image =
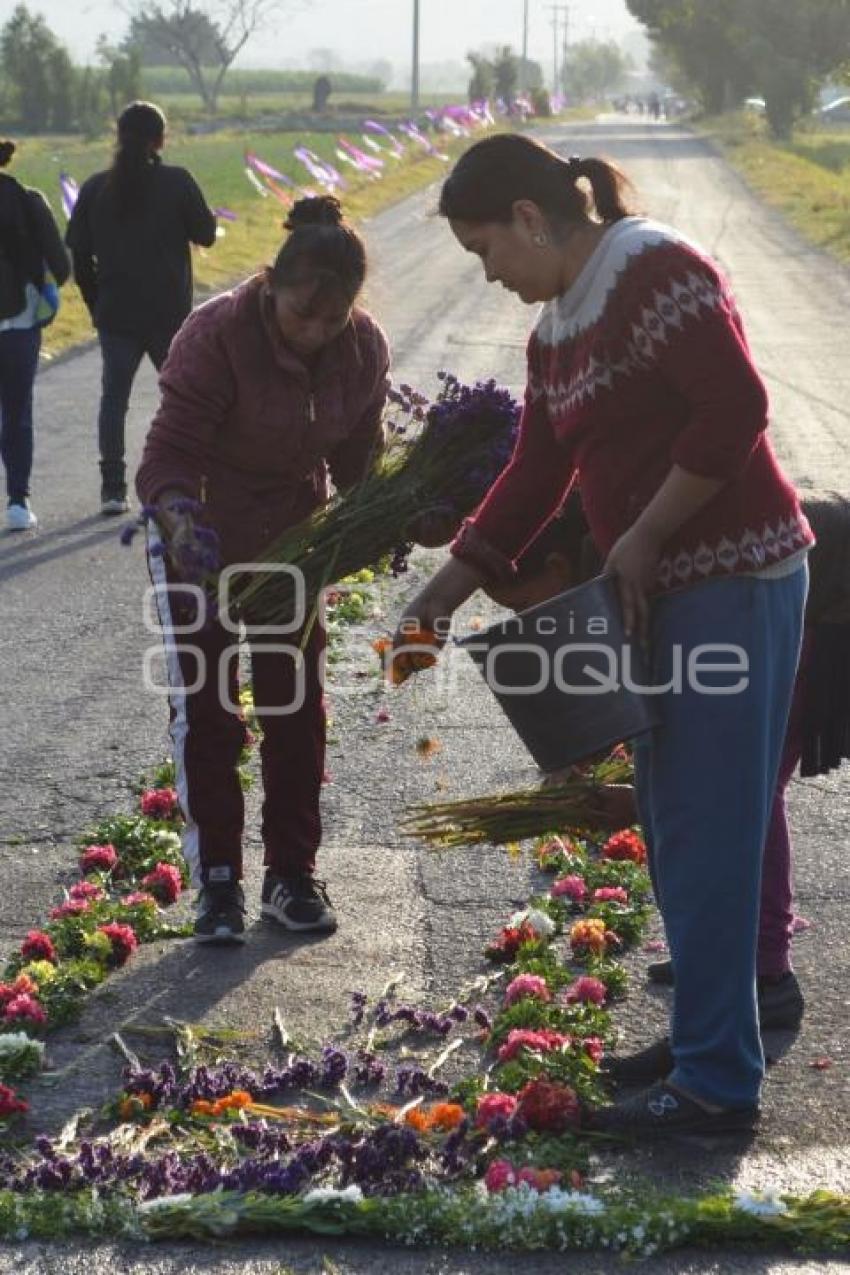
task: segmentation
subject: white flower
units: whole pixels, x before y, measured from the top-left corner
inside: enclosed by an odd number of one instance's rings
[[[142,1213],[149,1213],[164,1208],[175,1206],[180,1206],[192,1203],[194,1197],[188,1193],[169,1195],[140,1202],[137,1206],[137,1210]]]
[[[570,1211],[590,1216],[599,1214],[605,1211],[605,1206],[604,1202],[591,1194],[573,1191],[566,1191],[554,1185],[540,1197],[541,1203],[552,1212]]]
[[[352,1203],[359,1203],[363,1198],[363,1191],[356,1185],[351,1185],[343,1190],[326,1187],[320,1187],[312,1189],[303,1196],[303,1202],[307,1204],[331,1201],[338,1201]]]
[[[532,928],[539,937],[551,937],[555,932],[556,926],[552,919],[543,911],[536,909],[525,909],[512,914],[509,923],[510,927],[517,928],[525,921]]]
[[[734,1207],[738,1210],[754,1216],[777,1216],[788,1212],[788,1207],[780,1197],[777,1189],[769,1189],[763,1192],[748,1192],[735,1188],[734,1193]]]
[[[154,844],[164,849],[170,849],[179,850],[181,845],[181,840],[179,835],[171,831],[161,830],[153,834],[152,840]]]

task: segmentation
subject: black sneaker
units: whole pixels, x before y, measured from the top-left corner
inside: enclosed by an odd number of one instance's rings
[[[245,942],[244,923],[245,904],[242,888],[235,882],[207,884],[199,892],[196,902],[196,919],[194,925],[194,938],[197,943],[225,945],[241,944]]]
[[[795,1031],[799,1028],[805,1009],[804,997],[795,973],[791,971],[774,979],[759,977],[757,993],[760,1027],[762,1031],[777,1030]],[[662,985],[673,985],[674,979],[672,962],[668,960],[649,964],[647,974],[650,981]]]
[[[782,1030],[796,1031],[799,1027],[805,1010],[804,997],[795,973],[791,971],[775,979],[758,978],[758,1004],[761,1031]]]
[[[267,871],[263,882],[261,912],[262,916],[273,920],[292,931],[320,931],[330,933],[337,929],[337,919],[328,896],[325,883],[307,874],[295,877],[284,878]]]
[[[650,1085],[659,1080],[664,1080],[673,1070],[675,1064],[668,1036],[658,1041],[638,1052],[620,1057],[613,1055],[605,1055],[600,1065],[600,1072],[612,1085],[620,1087],[630,1087]]]
[[[751,1133],[757,1126],[760,1116],[760,1110],[757,1104],[739,1108],[708,1109],[664,1082],[660,1081],[632,1097],[597,1109],[591,1113],[590,1126],[593,1130],[617,1136],[637,1138],[665,1137],[686,1134],[707,1136]]]

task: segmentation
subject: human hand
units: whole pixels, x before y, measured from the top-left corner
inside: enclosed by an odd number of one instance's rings
[[[445,505],[439,505],[425,509],[411,519],[406,528],[406,535],[416,543],[424,547],[433,548],[442,546],[450,542],[458,532],[462,519],[452,507]]]
[[[650,629],[651,597],[655,590],[661,543],[649,528],[636,524],[621,536],[610,551],[603,569],[605,574],[612,574],[616,577],[622,610],[625,632],[630,638],[636,633],[643,647],[648,645]]]

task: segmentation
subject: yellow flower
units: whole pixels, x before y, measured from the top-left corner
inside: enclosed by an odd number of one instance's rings
[[[39,960],[28,963],[20,972],[26,975],[36,983],[39,988],[54,982],[57,976],[57,971],[53,964],[46,960]]]
[[[592,918],[577,921],[571,928],[569,935],[570,944],[574,952],[590,951],[602,955],[606,949],[606,929],[604,921],[598,918]]]
[[[112,954],[112,945],[109,936],[98,930],[91,934],[85,934],[83,937],[83,942],[91,955],[100,960],[108,960]]]

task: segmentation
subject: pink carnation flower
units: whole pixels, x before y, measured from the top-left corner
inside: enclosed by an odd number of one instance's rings
[[[102,887],[93,882],[87,881],[82,881],[74,884],[69,891],[70,899],[94,902],[100,901],[106,897],[106,893]]]
[[[167,905],[173,904],[177,899],[182,891],[182,878],[179,870],[175,865],[159,862],[155,868],[142,879],[141,884],[149,889],[159,901]]]
[[[61,920],[68,917],[79,916],[89,911],[91,906],[89,900],[73,898],[51,909],[48,916],[52,920]]]
[[[505,1004],[509,1006],[523,999],[532,998],[543,1001],[551,1001],[551,994],[544,978],[540,976],[529,974],[521,974],[512,980],[505,991]]]
[[[521,1029],[512,1029],[498,1051],[498,1058],[501,1063],[512,1060],[520,1050],[524,1048],[533,1052],[546,1053],[570,1044],[572,1038],[567,1035],[546,1029],[539,1030]]]
[[[592,1004],[599,1006],[604,1005],[607,995],[607,987],[601,980],[588,976],[581,976],[567,990],[565,996],[567,1003],[573,1004],[577,1003]]]
[[[487,1190],[492,1193],[502,1192],[508,1187],[516,1184],[516,1173],[512,1164],[506,1160],[496,1160],[489,1165],[484,1177],[484,1183]]]
[[[495,1119],[509,1119],[515,1112],[517,1101],[513,1095],[497,1092],[483,1094],[478,1102],[475,1123],[478,1128],[486,1128]]]
[[[10,1000],[5,1007],[4,1016],[6,1021],[29,1022],[36,1025],[44,1025],[47,1021],[47,1014],[39,1002],[31,994],[23,993]]]
[[[585,1038],[582,1042],[582,1047],[584,1051],[597,1067],[602,1061],[604,1054],[604,1045],[601,1038],[593,1036]]]
[[[19,974],[12,983],[0,983],[0,1009],[5,1010],[6,1006],[16,998],[24,995],[32,997],[38,993],[38,986],[30,977],[24,974]]]
[[[112,946],[112,960],[117,965],[123,965],[129,958],[138,946],[138,938],[130,925],[114,922],[97,927],[99,932],[104,933],[109,939]]]
[[[132,907],[146,905],[151,905],[156,906],[156,900],[153,895],[146,892],[138,891],[125,896],[120,899],[120,904],[125,907]]]
[[[118,855],[114,847],[110,844],[105,845],[91,845],[85,848],[80,857],[80,868],[84,875],[96,871],[110,872],[118,865]]]
[[[54,964],[57,962],[57,953],[53,942],[49,935],[42,931],[30,930],[27,934],[21,946],[21,956],[28,961],[45,960]]]
[[[595,889],[593,896],[593,901],[601,903],[608,902],[615,902],[623,904],[627,904],[629,900],[628,892],[622,887],[616,886],[612,886]]]
[[[550,891],[551,897],[566,897],[577,903],[583,903],[587,896],[587,887],[583,878],[576,875],[569,875],[553,882]]]
[[[140,805],[142,814],[152,819],[165,821],[173,819],[178,811],[178,797],[175,789],[168,787],[147,789],[141,794]]]

